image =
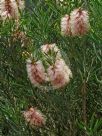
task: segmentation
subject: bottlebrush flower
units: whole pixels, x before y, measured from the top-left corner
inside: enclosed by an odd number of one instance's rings
[[[45,53],[46,55],[50,53],[51,50],[52,54],[55,53],[56,54],[55,59],[61,58],[61,54],[59,49],[54,42],[53,44],[46,44],[41,46],[41,51],[42,51],[42,53]],[[51,55],[51,54],[50,55]],[[51,57],[52,57],[52,56]]]
[[[55,43],[51,44],[46,44],[41,46],[41,48],[42,52],[47,54],[50,50],[53,50],[55,52],[59,52],[59,50]]]
[[[68,82],[69,84],[70,78],[72,78],[72,73],[68,66],[66,65],[63,59],[58,59],[58,61],[57,59],[54,65],[55,66],[50,66],[47,71],[48,71],[48,74],[51,82],[54,88],[57,88],[55,89],[65,86]]]
[[[80,9],[75,9],[75,10],[71,12],[70,17],[71,21],[70,19],[71,31],[73,36],[78,35],[83,35],[87,33],[89,29],[89,17],[88,12],[79,8]]]
[[[29,125],[33,126],[31,127],[35,126],[39,126],[39,127],[45,124],[45,118],[43,114],[38,110],[35,108],[32,107],[28,110],[23,112],[23,115],[25,119],[25,121],[29,123]]]
[[[0,17],[4,20],[8,18],[11,19],[18,19],[19,17],[19,8],[20,10],[24,9],[24,1],[20,0],[0,0]]]
[[[27,61],[27,70],[28,76],[32,84],[38,85],[44,83],[44,82],[46,78],[45,70],[43,65],[41,61],[40,60],[36,62],[33,63],[29,58]]]
[[[56,45],[55,43],[51,44],[46,44],[41,46],[41,51],[46,54],[47,54],[51,51],[54,51],[56,53],[56,57],[59,58],[61,57],[61,54],[59,49]]]
[[[70,22],[70,16],[68,15],[64,15],[66,16],[62,17],[61,22],[61,34],[64,35],[71,35],[71,31]]]

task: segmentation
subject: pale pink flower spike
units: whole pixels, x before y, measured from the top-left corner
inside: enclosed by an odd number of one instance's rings
[[[61,34],[67,36],[67,35],[71,35],[71,31],[70,20],[70,16],[69,15],[65,15],[65,16],[61,18]]]
[[[25,6],[24,1],[25,0],[0,0],[0,18],[3,20],[8,19],[6,18],[13,19],[18,19],[20,14],[19,13],[19,9],[22,10],[23,10]]]
[[[32,84],[38,85],[44,83],[46,76],[44,67],[41,61],[40,60],[36,62],[33,63],[30,59],[27,60],[27,64],[26,67],[27,65],[27,70],[28,76]]]
[[[46,120],[44,116],[40,111],[35,108],[32,107],[28,110],[23,112],[24,117],[26,122],[30,124],[29,125],[33,126],[32,127],[36,126],[40,127],[40,126],[44,125]]]
[[[90,25],[89,24],[89,17],[88,12],[79,8],[80,9],[75,9],[75,10],[71,12],[70,16],[70,20],[71,30],[73,36],[79,35],[83,35],[87,33],[89,29]]]
[[[51,82],[54,88],[57,89],[64,86],[68,83],[69,83],[70,79],[71,77],[72,79],[72,73],[68,66],[66,65],[63,59],[59,59],[58,61],[57,59],[54,66],[50,66],[48,69],[48,74]]]

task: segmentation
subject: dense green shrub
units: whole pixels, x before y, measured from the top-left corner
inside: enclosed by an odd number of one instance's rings
[[[86,135],[91,136],[102,136],[102,0],[86,0],[90,18],[90,24],[91,26],[90,31],[87,35],[78,37],[65,37],[61,36],[60,31],[60,23],[61,17],[67,13],[68,14],[74,9],[81,6],[83,7],[87,5],[84,4],[84,0],[66,0],[60,4],[56,4],[55,0],[39,0],[33,1],[28,0],[30,1],[29,7],[26,7],[25,12],[21,15],[19,27],[20,31],[26,32],[27,37],[31,40],[22,48],[19,39],[13,42],[12,31],[16,29],[15,22],[13,21],[0,22],[0,135],[11,136],[82,136]],[[37,53],[41,45],[46,43],[56,43],[59,47],[62,52],[64,57],[70,60],[71,69],[73,74],[73,78],[69,84],[64,89],[47,91],[38,89],[32,85],[27,77],[26,66],[26,57],[27,52],[35,52]],[[40,128],[36,128],[32,129],[29,125],[26,124],[22,115],[22,111],[26,110],[29,106],[34,106],[41,110],[46,116],[46,125]]]

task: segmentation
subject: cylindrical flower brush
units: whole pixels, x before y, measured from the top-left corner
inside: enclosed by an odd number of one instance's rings
[[[77,9],[76,9],[71,12],[70,17],[70,21],[71,31],[73,36],[82,35],[86,34],[88,31],[90,26],[89,23],[89,16],[87,11],[86,10],[82,10],[81,8]]]

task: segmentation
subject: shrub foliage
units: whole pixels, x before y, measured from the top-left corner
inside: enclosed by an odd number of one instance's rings
[[[65,0],[62,2],[56,3],[56,0],[26,0],[26,6],[25,10],[21,15],[19,23],[19,30],[25,33],[29,40],[25,41],[23,48],[21,42],[17,36],[15,41],[14,38],[13,33],[16,29],[15,21],[11,20],[4,21],[0,21],[0,135],[7,136],[82,136],[86,135],[91,136],[102,136],[102,1],[100,0]],[[26,59],[29,53],[34,52],[40,58],[39,54],[39,50],[40,46],[47,43],[56,43],[62,52],[63,56],[65,57],[66,61],[70,61],[70,64],[73,75],[73,78],[69,84],[64,88],[57,90],[41,90],[31,84],[27,76],[26,67]],[[79,7],[87,8],[90,18],[90,24],[91,28],[88,34],[84,36],[80,36],[72,37],[73,36],[65,37],[61,36],[60,29],[60,21],[62,16],[66,14],[70,14],[72,10]],[[38,107],[43,113],[46,117],[46,125],[40,128],[32,128],[25,122],[23,117],[22,112],[31,106]]]

